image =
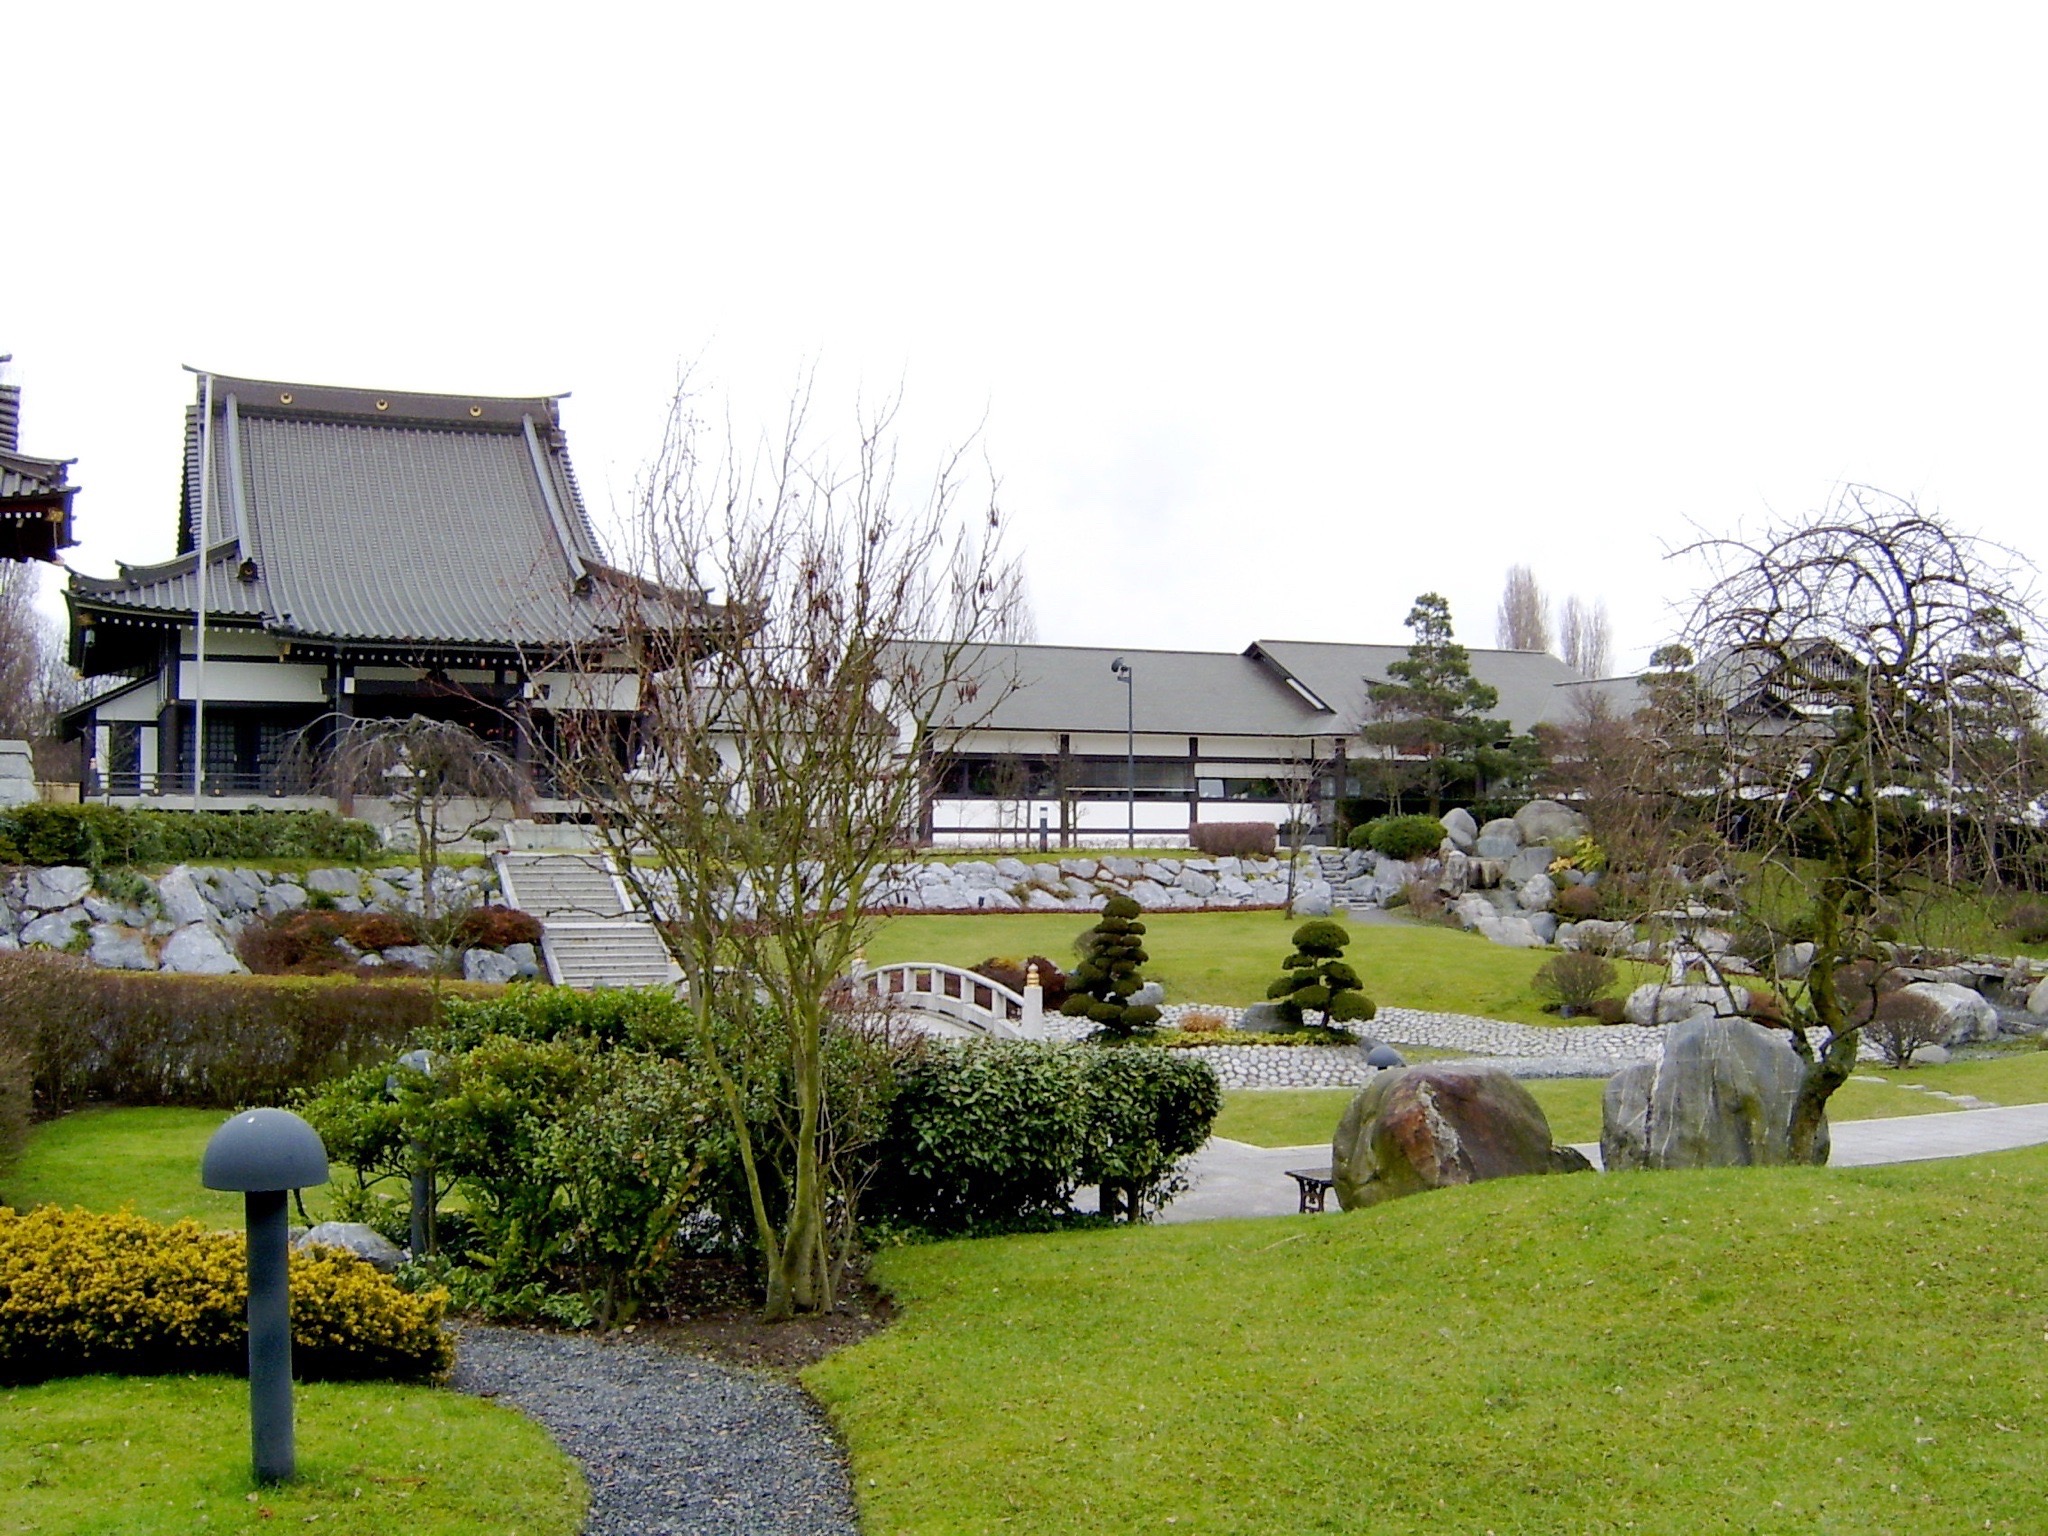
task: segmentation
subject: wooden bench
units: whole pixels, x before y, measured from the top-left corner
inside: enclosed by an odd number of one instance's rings
[[[1319,1169],[1286,1170],[1287,1175],[1296,1181],[1299,1189],[1299,1212],[1304,1213],[1320,1213],[1326,1210],[1326,1198],[1334,1183],[1333,1168],[1326,1167]]]

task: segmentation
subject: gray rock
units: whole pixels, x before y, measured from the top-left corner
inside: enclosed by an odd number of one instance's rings
[[[463,953],[463,976],[466,981],[489,983],[508,983],[520,977],[519,963],[506,954],[484,949],[472,948]]]
[[[1478,825],[1468,810],[1461,807],[1447,812],[1440,818],[1447,837],[1458,851],[1469,854],[1474,851],[1479,832]]]
[[[1259,1033],[1277,1033],[1291,1031],[1296,1025],[1284,1017],[1277,1004],[1270,1002],[1257,1002],[1245,1008],[1235,1027],[1240,1031]]]
[[[1382,1042],[1372,1045],[1366,1055],[1367,1065],[1380,1070],[1406,1067],[1405,1058],[1392,1046]]]
[[[1636,941],[1636,930],[1632,923],[1585,919],[1559,929],[1556,940],[1561,947],[1605,955],[1621,953]]]
[[[1548,878],[1550,866],[1555,856],[1548,847],[1538,846],[1524,848],[1510,858],[1502,877],[1506,883],[1519,886],[1529,880],[1540,876]]]
[[[1780,946],[1776,952],[1774,962],[1776,972],[1779,977],[1786,980],[1803,980],[1811,970],[1817,947],[1811,942],[1801,941]]]
[[[307,892],[295,884],[279,883],[265,890],[259,904],[265,914],[274,917],[286,912],[303,908],[308,902]]]
[[[973,891],[969,904],[982,909],[999,910],[1022,910],[1024,903],[1009,891],[998,888]]]
[[[293,1247],[303,1250],[318,1246],[344,1251],[386,1273],[394,1272],[404,1261],[404,1252],[365,1223],[323,1222],[313,1227],[294,1240]]]
[[[1462,928],[1471,929],[1498,923],[1499,918],[1498,910],[1482,893],[1468,892],[1456,900],[1450,907],[1450,915]]]
[[[535,945],[528,943],[508,945],[503,952],[506,958],[512,961],[518,969],[519,979],[531,979],[542,974],[541,958]]]
[[[1559,924],[1554,912],[1538,911],[1525,914],[1523,919],[1546,946],[1555,942]]]
[[[2044,978],[2028,994],[2025,1006],[2027,1012],[2035,1014],[2048,1014],[2048,978]]]
[[[1162,983],[1155,981],[1147,981],[1141,985],[1129,1001],[1135,1005],[1162,1006],[1166,1000],[1166,994]]]
[[[206,900],[192,869],[180,864],[167,872],[157,883],[157,894],[165,919],[179,927],[211,921],[216,913]]]
[[[309,890],[330,896],[360,896],[363,878],[358,870],[337,868],[324,868],[311,871],[306,877],[305,884]]]
[[[1481,924],[1480,931],[1490,942],[1504,947],[1521,948],[1542,948],[1546,942],[1526,917],[1501,917],[1490,927]]]
[[[2000,1030],[1996,1008],[1972,988],[1945,982],[1913,982],[1903,990],[1931,998],[1942,1009],[1941,1022],[1944,1032],[1941,1043],[1949,1047],[1996,1039]]]
[[[66,910],[46,913],[31,920],[22,927],[19,938],[23,946],[41,945],[60,950],[69,948],[75,940],[77,933],[89,923],[89,914],[81,907],[74,907]]]
[[[1025,907],[1030,910],[1058,911],[1066,909],[1066,903],[1062,898],[1043,888],[1034,885],[1028,892],[1025,899]]]
[[[996,860],[994,868],[997,875],[1005,879],[1015,882],[1029,879],[1033,870],[1022,861],[1012,857],[1004,857]]]
[[[1060,859],[1059,868],[1062,874],[1076,877],[1083,880],[1092,880],[1099,872],[1098,861],[1092,858],[1076,857]]]
[[[1520,851],[1522,846],[1518,839],[1497,835],[1483,835],[1476,840],[1473,855],[1476,859],[1501,863],[1504,865]]]
[[[1120,856],[1110,856],[1101,861],[1103,870],[1113,876],[1126,881],[1142,878],[1143,873],[1143,863],[1138,859]]]
[[[382,951],[382,958],[386,963],[408,965],[421,971],[431,973],[440,967],[440,957],[432,947],[425,945],[407,945],[388,948]]]
[[[156,970],[157,963],[143,935],[130,928],[110,923],[104,923],[93,926],[88,957],[93,965],[104,968],[139,970]]]
[[[118,903],[96,895],[87,895],[82,904],[89,917],[96,924],[124,924],[133,926],[140,922],[139,915],[131,916],[131,910]]]
[[[1674,1169],[1785,1164],[1791,1162],[1790,1120],[1806,1071],[1785,1034],[1740,1019],[1702,1018],[1671,1026],[1660,1061],[1632,1066],[1611,1079],[1603,1099],[1602,1155],[1607,1169]],[[1827,1138],[1823,1128],[1814,1160],[1826,1162]]]
[[[1727,990],[1711,985],[1678,985],[1646,983],[1631,992],[1624,1006],[1624,1016],[1628,1023],[1644,1027],[1674,1024],[1700,1017],[1736,1017],[1747,1004],[1747,992],[1738,987],[1732,1000]]]
[[[1205,899],[1214,895],[1217,889],[1217,882],[1209,875],[1197,870],[1184,870],[1179,879],[1180,888],[1190,895],[1198,899]]]
[[[1333,893],[1329,883],[1319,880],[1308,880],[1297,889],[1293,910],[1296,917],[1307,918],[1325,917],[1331,915],[1333,908]]]
[[[1477,840],[1482,840],[1490,838],[1504,839],[1519,848],[1527,841],[1519,824],[1510,818],[1494,818],[1478,828]],[[1498,855],[1502,857],[1509,857],[1512,855]]]
[[[1588,823],[1583,815],[1555,801],[1538,799],[1529,803],[1516,812],[1514,819],[1524,842],[1559,845],[1585,835]]]
[[[1169,899],[1166,888],[1153,879],[1139,878],[1130,885],[1127,893],[1143,907],[1148,909],[1168,905]]]
[[[1546,874],[1536,874],[1521,882],[1517,891],[1517,898],[1521,906],[1528,911],[1547,914],[1556,898],[1556,887]]]
[[[193,923],[174,932],[164,944],[160,959],[160,967],[163,971],[189,974],[232,974],[245,972],[246,968],[229,950],[220,935],[203,923]]]
[[[1910,1061],[1913,1065],[1924,1066],[1935,1066],[1948,1064],[1952,1056],[1948,1049],[1939,1045],[1929,1044],[1917,1047],[1910,1054]]]
[[[370,909],[391,912],[402,910],[405,902],[404,893],[393,883],[382,878],[381,873],[377,876],[373,876],[367,884],[366,901]]]
[[[92,876],[89,870],[73,866],[52,866],[44,868],[30,868],[25,877],[22,901],[25,908],[45,912],[65,909],[80,903],[92,888]]]

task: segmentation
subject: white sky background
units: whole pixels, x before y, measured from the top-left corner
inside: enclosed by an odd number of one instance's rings
[[[1661,558],[1687,531],[1816,507],[1842,479],[1895,489],[2043,560],[2044,293],[2044,13],[2025,7],[1734,6],[936,7],[176,7],[135,12],[43,4],[8,11],[9,232],[0,243],[0,344],[24,389],[24,450],[77,457],[79,569],[171,553],[182,409],[193,389],[180,364],[293,381],[500,394],[574,391],[563,414],[586,493],[601,517],[651,451],[679,362],[731,393],[737,423],[773,424],[793,381],[814,361],[827,416],[904,381],[912,462],[981,423],[1048,642],[1239,649],[1256,637],[1397,641],[1414,594],[1444,591],[1467,643],[1488,645],[1505,567],[1529,562],[1548,591],[1606,598],[1629,666],[1665,636],[1690,576]]]

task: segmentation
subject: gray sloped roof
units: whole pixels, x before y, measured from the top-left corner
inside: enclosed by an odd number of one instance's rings
[[[92,606],[169,612],[197,601],[191,556],[205,500],[211,612],[254,616],[279,633],[338,642],[428,643],[495,648],[571,644],[599,639],[613,629],[619,595],[632,587],[605,564],[567,458],[554,398],[447,397],[214,377],[208,494],[202,499],[199,406],[188,409],[179,521],[181,561],[125,570],[112,581],[77,578],[73,591]]]
[[[980,652],[972,670],[984,679],[982,693],[955,717],[983,730],[1124,733],[1128,711],[1134,709],[1136,731],[1161,734],[1307,736],[1342,731],[1345,723],[1311,707],[1270,670],[1245,654],[1040,645],[990,645]],[[1111,662],[1120,655],[1132,666],[1134,695],[1127,701],[1125,686],[1111,672]]]
[[[1407,657],[1408,646],[1398,645],[1259,640],[1247,654],[1260,654],[1335,710],[1346,729],[1355,729],[1365,715],[1367,681],[1385,681],[1389,664]],[[1514,731],[1524,732],[1541,723],[1559,718],[1569,702],[1559,693],[1560,686],[1577,681],[1577,676],[1561,659],[1543,652],[1469,648],[1472,675],[1499,691],[1494,717],[1506,720]]]

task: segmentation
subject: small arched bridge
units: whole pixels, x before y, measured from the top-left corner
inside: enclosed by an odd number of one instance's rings
[[[964,1038],[1043,1038],[1044,1032],[1042,996],[1034,986],[1021,993],[977,973],[940,963],[906,962],[856,970],[847,980],[856,997],[873,1000],[913,1019],[932,1033]]]

